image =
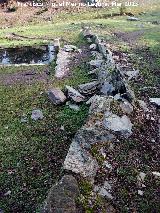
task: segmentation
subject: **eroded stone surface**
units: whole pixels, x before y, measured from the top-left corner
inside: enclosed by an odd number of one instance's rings
[[[89,111],[90,114],[100,112],[104,112],[108,110],[110,110],[110,104],[113,100],[114,99],[105,96],[95,95],[89,99],[86,103],[87,104],[91,104]]]
[[[121,117],[120,117],[115,114],[110,113],[112,112],[109,112],[105,113],[105,115],[104,124],[106,128],[116,132],[118,132],[122,133],[122,135],[126,136],[130,136],[132,133],[132,126],[133,126],[129,118],[125,115],[124,115]]]
[[[76,173],[82,175],[83,177],[94,178],[99,167],[97,162],[90,154],[90,153],[85,150],[74,140],[73,141],[69,149],[68,153],[64,162],[64,169],[71,170],[71,171]]]
[[[55,76],[56,78],[60,78],[60,79],[66,76],[67,76],[67,75],[69,71],[69,67],[70,57],[71,57],[70,53],[65,51],[64,49],[60,49],[58,54],[57,55],[57,60],[56,62],[57,66],[55,68]]]
[[[99,82],[98,81],[95,81],[91,82],[79,85],[78,88],[81,93],[85,95],[87,95],[94,94],[98,88],[99,86]]]
[[[44,206],[41,211],[41,213],[61,213],[59,212],[68,213],[77,213],[76,204],[76,200],[80,194],[77,181],[76,180],[73,176],[69,175],[65,175],[61,180],[50,189],[48,196],[45,202]]]

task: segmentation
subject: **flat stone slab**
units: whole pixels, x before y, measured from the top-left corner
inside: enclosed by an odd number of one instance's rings
[[[71,57],[70,53],[65,51],[64,49],[60,49],[58,54],[57,55],[57,60],[56,62],[57,66],[55,68],[55,77],[60,79],[68,75],[69,71],[69,67],[70,57]]]
[[[76,90],[72,87],[66,85],[66,88],[68,92],[68,96],[74,101],[78,103],[81,102],[83,102],[85,99],[86,98],[82,95]]]
[[[87,95],[94,94],[98,88],[99,86],[99,82],[97,81],[93,81],[85,84],[82,84],[78,86],[78,89],[82,94]]]
[[[48,96],[50,100],[51,100],[53,104],[58,105],[59,105],[65,102],[66,101],[66,97],[62,91],[58,88],[54,88],[48,91]]]
[[[132,133],[132,127],[133,125],[130,120],[126,115],[124,115],[121,117],[120,117],[115,114],[110,113],[112,112],[108,112],[106,113],[105,114],[104,124],[105,128],[106,128],[116,132],[120,132],[122,135],[126,136],[130,136]]]
[[[64,169],[68,170],[72,170],[71,171],[81,175],[81,176],[90,178],[94,178],[99,167],[97,161],[91,156],[89,152],[88,152],[84,149],[74,140],[73,141],[69,149],[68,153],[64,162]]]
[[[62,212],[67,213],[77,213],[76,204],[76,200],[80,194],[77,181],[76,180],[73,176],[69,175],[65,175],[62,179],[51,188],[48,195],[43,208],[42,208],[40,212],[43,213],[58,213]]]

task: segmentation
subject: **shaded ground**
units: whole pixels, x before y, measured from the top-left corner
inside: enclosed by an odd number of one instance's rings
[[[116,32],[115,35],[118,39],[120,39],[125,42],[132,44],[134,44],[141,38],[144,33],[144,30],[138,30],[140,31],[126,32]]]

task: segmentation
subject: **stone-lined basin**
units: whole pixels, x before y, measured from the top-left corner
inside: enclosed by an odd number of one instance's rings
[[[34,47],[28,46],[19,47],[7,48],[0,48],[0,65],[38,65],[49,64],[55,57],[55,50],[54,45],[42,45],[40,46],[32,46]]]

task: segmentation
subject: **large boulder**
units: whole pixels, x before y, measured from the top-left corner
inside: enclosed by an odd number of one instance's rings
[[[66,213],[77,213],[76,204],[76,200],[80,194],[77,181],[76,180],[73,176],[69,175],[65,175],[61,180],[50,189],[48,196],[46,200],[43,208],[41,211],[41,213],[61,213],[59,212]]]
[[[58,88],[54,88],[48,91],[48,96],[50,100],[51,100],[53,104],[58,105],[59,105],[65,102],[66,101],[66,97],[62,91]]]
[[[72,87],[66,85],[66,90],[67,88],[69,98],[70,98],[74,101],[78,103],[81,102],[83,102],[85,99],[86,98],[82,95],[76,90]]]

